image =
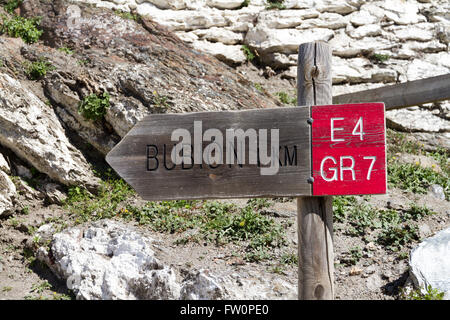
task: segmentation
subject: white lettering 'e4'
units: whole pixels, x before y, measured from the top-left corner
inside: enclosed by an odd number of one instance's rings
[[[337,139],[334,136],[334,131],[342,131],[345,129],[343,128],[335,128],[334,125],[334,121],[344,120],[344,118],[342,117],[340,118],[331,118],[331,141],[335,142],[344,141],[344,139],[343,138]]]

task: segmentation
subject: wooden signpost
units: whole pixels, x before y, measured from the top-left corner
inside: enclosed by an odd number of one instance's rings
[[[327,195],[382,193],[386,192],[384,118],[384,107],[382,103],[318,106],[295,108],[261,109],[242,111],[205,112],[180,114],[150,115],[139,122],[106,157],[108,163],[146,200],[229,198]],[[185,144],[191,153],[178,165],[172,159],[172,153],[178,144]],[[219,152],[215,163],[209,163],[205,160],[213,147]],[[172,140],[173,133],[180,129],[186,131],[188,139],[182,141],[179,136]],[[279,151],[275,164],[262,160],[275,154],[273,148]],[[195,163],[194,150],[197,146],[200,151],[200,161]],[[272,143],[275,129],[277,133],[276,144]],[[270,172],[264,174],[263,168]],[[256,146],[252,153],[251,146]]]
[[[178,114],[149,115],[139,122],[106,157],[107,162],[146,200],[161,200],[298,196],[299,266],[299,299],[333,299],[332,195],[361,194],[381,194],[386,192],[385,122],[384,103],[372,103],[331,105],[331,50],[324,42],[302,44],[299,49],[298,102],[304,107]]]

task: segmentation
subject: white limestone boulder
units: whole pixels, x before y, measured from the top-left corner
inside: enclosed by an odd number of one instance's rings
[[[246,57],[243,51],[241,45],[227,45],[217,42],[215,43],[204,40],[197,40],[192,43],[194,48],[200,51],[205,52],[214,56],[218,59],[230,65],[240,64],[246,61]]]
[[[11,172],[10,169],[10,167],[8,163],[4,157],[3,154],[0,153],[0,170],[1,170],[8,174]]]
[[[390,110],[386,112],[387,125],[391,128],[408,132],[450,132],[450,122],[434,114],[430,110],[421,109],[417,107],[413,108]]]
[[[227,45],[232,45],[242,43],[244,38],[242,33],[233,32],[233,31],[221,28],[213,27],[214,28],[196,30],[192,32],[201,40],[206,40],[212,42],[220,42]]]
[[[197,10],[162,10],[149,3],[142,3],[137,8],[137,13],[141,15],[149,18],[172,31],[187,31],[215,27],[223,27],[227,26],[227,21],[224,17],[221,10],[210,8],[204,8]]]
[[[207,0],[206,2],[208,6],[220,9],[236,9],[240,7],[243,4],[244,0]]]
[[[251,47],[257,49],[259,53],[263,55],[266,53],[276,52],[288,54],[299,52],[298,51],[299,44],[307,42],[320,41],[328,41],[333,37],[334,33],[331,29],[321,28],[307,30],[287,29],[273,29],[257,27],[258,28],[251,29],[246,35],[244,42]]]
[[[74,227],[53,235],[52,242],[49,251],[44,247],[39,248],[37,254],[38,259],[46,263],[59,278],[66,281],[67,287],[73,291],[79,300],[124,300],[147,299],[178,299],[180,295],[180,287],[176,280],[175,273],[170,267],[164,266],[157,260],[151,247],[152,239],[144,237],[138,233],[116,222],[109,220],[103,220],[90,225]]]
[[[423,293],[426,294],[426,288],[430,286],[444,293],[444,300],[450,300],[450,228],[446,229],[441,231],[434,236],[426,239],[411,251],[409,263],[410,265],[410,275],[416,287],[420,288]]]
[[[5,74],[0,74],[0,144],[7,147],[20,157],[28,162],[41,172],[45,173],[54,180],[66,185],[83,185],[89,188],[94,187],[98,184],[99,180],[93,175],[89,165],[81,152],[72,145],[66,135],[62,126],[53,110],[46,105],[29,90],[18,81]]]
[[[10,179],[6,173],[0,170],[0,217],[6,216],[11,214],[13,207],[14,209],[13,200],[16,193],[16,189],[14,183]]]
[[[258,21],[257,26],[263,28],[278,29],[293,28],[300,25],[307,19],[315,18],[319,17],[319,12],[314,9],[308,9],[306,10],[296,10],[262,11],[258,16]]]

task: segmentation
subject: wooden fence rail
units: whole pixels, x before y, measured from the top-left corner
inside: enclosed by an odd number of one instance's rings
[[[447,74],[434,77],[418,80],[367,90],[346,94],[335,96],[333,98],[333,104],[343,104],[355,102],[384,102],[386,110],[401,108],[450,99],[450,74]]]

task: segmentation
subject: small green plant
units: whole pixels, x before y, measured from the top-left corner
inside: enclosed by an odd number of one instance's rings
[[[256,210],[260,210],[265,208],[269,208],[273,203],[270,199],[264,198],[254,198],[247,200],[247,205],[249,205],[256,209]]]
[[[346,218],[346,213],[352,206],[356,205],[356,198],[353,196],[335,196],[337,197],[333,197],[333,217],[336,222],[344,222]]]
[[[190,241],[197,242],[201,239],[220,245],[231,242],[236,243],[245,243],[245,257],[246,261],[259,261],[267,259],[274,255],[267,249],[284,246],[286,242],[283,226],[272,219],[260,215],[257,211],[269,205],[268,199],[250,199],[245,208],[239,209],[233,204],[216,201],[174,201],[150,202],[141,208],[130,206],[120,210],[118,214],[127,219],[133,219],[149,227],[154,231],[170,233],[180,233],[192,228],[194,232],[189,235],[176,240],[175,244],[185,244]]]
[[[81,59],[77,61],[77,64],[81,66],[85,65],[89,63],[89,60],[85,59]]]
[[[248,6],[250,2],[250,0],[244,0],[241,5],[237,8],[238,10],[244,8],[244,7],[248,7]]]
[[[101,182],[98,193],[94,195],[90,193],[85,189],[77,186],[69,188],[68,195],[64,205],[71,215],[75,216],[75,222],[78,223],[105,218],[110,218],[116,215],[119,204],[130,196],[134,194],[134,192],[129,185],[122,180],[114,177],[111,177]]]
[[[66,54],[71,55],[75,52],[74,51],[68,47],[64,46],[59,48],[58,47],[58,51],[62,52]]]
[[[403,133],[395,131],[391,129],[387,129],[387,148],[388,158],[391,159],[398,153],[406,153],[418,155],[424,152],[423,148],[424,146],[418,142],[409,139],[408,136]]]
[[[34,43],[38,41],[43,32],[43,31],[38,29],[41,19],[38,17],[28,19],[20,16],[13,16],[12,18],[8,18],[2,15],[2,24],[0,30],[0,34],[4,33],[11,37],[22,38],[24,42],[29,44]]]
[[[298,254],[296,253],[284,253],[281,257],[281,262],[282,264],[291,265],[298,265]]]
[[[65,294],[61,294],[54,292],[53,291],[52,296],[53,300],[73,300],[73,297],[69,296],[71,295]]]
[[[346,258],[342,259],[343,264],[348,265],[356,265],[357,263],[362,257],[363,256],[362,251],[360,247],[354,246],[356,247],[352,247],[348,253]]]
[[[405,292],[405,290],[402,290],[400,297],[401,299],[408,300],[443,300],[444,295],[445,293],[440,291],[440,290],[434,288],[430,285],[429,284],[426,288],[426,293],[421,293],[423,292],[419,289],[413,290],[408,293]]]
[[[21,213],[24,215],[28,215],[29,213],[29,206],[26,206],[22,208]]]
[[[414,193],[423,194],[427,193],[429,187],[433,184],[437,184],[443,187],[447,201],[449,199],[450,185],[450,179],[445,172],[441,174],[436,172],[430,168],[424,168],[419,165],[399,163],[395,161],[388,163],[388,181],[391,186],[399,187],[399,188],[410,191]]]
[[[283,4],[284,0],[267,0],[266,9],[269,10],[276,9],[281,10],[286,9],[285,5]]]
[[[296,97],[292,97],[292,98],[285,92],[281,91],[283,92],[277,92],[276,94],[281,102],[288,105],[296,105],[297,103],[297,99]]]
[[[415,204],[412,204],[410,208],[405,212],[406,217],[409,219],[415,220],[416,221],[426,216],[435,214],[437,214],[425,206],[419,206]]]
[[[11,14],[13,14],[15,9],[17,9],[19,7],[22,2],[22,0],[9,0],[4,6],[5,11],[6,11]]]
[[[49,71],[53,70],[54,68],[51,63],[45,60],[41,59],[41,60],[33,62],[27,64],[25,72],[30,80],[38,80],[44,77],[47,73]]]
[[[12,289],[12,287],[10,286],[5,286],[2,288],[2,292],[10,292]]]
[[[97,121],[102,120],[107,110],[110,106],[110,96],[108,92],[104,92],[100,95],[92,94],[86,97],[81,101],[78,109],[79,113],[83,115],[83,117],[89,120]]]
[[[137,22],[141,21],[140,20],[140,16],[136,14],[129,12],[118,10],[114,10],[114,12],[115,14],[123,19],[129,20],[133,20]]]
[[[399,253],[397,258],[400,260],[405,260],[409,258],[409,252],[405,251],[403,252],[401,252]]]
[[[51,288],[52,287],[50,283],[46,280],[40,283],[34,284],[32,287],[31,292],[34,292],[38,294],[42,293],[45,290],[47,290]]]
[[[243,51],[246,58],[246,60],[250,62],[254,60],[256,56],[255,55],[251,49],[246,45],[242,45],[241,48],[242,52]]]
[[[263,89],[261,84],[259,83],[254,83],[254,87],[260,92],[263,92]]]
[[[387,61],[390,57],[389,55],[385,54],[379,54],[375,53],[370,57],[377,62],[381,63]]]
[[[410,242],[420,239],[417,226],[407,225],[404,226],[400,225],[392,225],[386,229],[381,232],[377,239],[378,243],[384,246],[392,251],[399,251],[403,245],[407,244]]]
[[[161,109],[165,109],[169,107],[168,102],[168,97],[163,95],[161,95],[156,91],[154,91],[153,94],[153,102],[156,107]]]

